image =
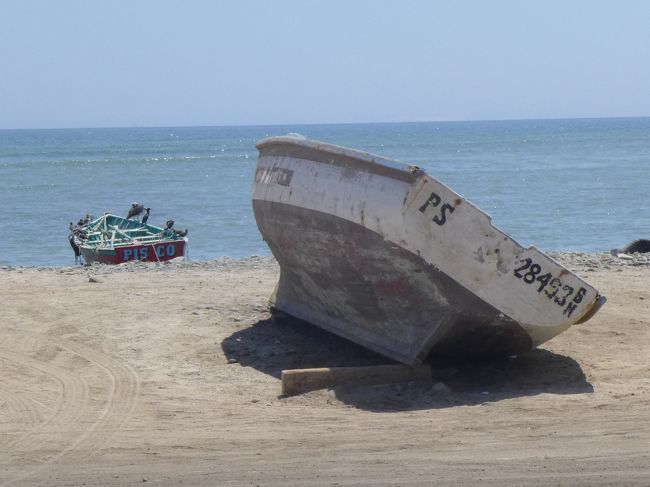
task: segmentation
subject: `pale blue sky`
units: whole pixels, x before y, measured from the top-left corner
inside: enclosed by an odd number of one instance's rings
[[[2,4],[0,20],[0,128],[216,125],[592,117],[650,116],[650,1],[357,1],[353,0],[301,1],[160,1],[43,1],[19,0]]]

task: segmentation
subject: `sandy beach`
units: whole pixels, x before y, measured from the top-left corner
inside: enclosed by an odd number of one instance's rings
[[[280,270],[270,257],[202,262],[174,262],[164,265],[132,263],[113,267],[0,268],[0,374],[0,486],[240,485],[244,486],[401,485],[650,485],[650,259],[644,255],[556,253],[551,255],[606,294],[608,302],[590,322],[575,326],[527,355],[483,363],[445,364],[446,379],[437,383],[337,388],[290,397],[280,397],[280,374],[282,369],[390,363],[386,359],[308,325],[289,320],[271,320],[267,304]]]

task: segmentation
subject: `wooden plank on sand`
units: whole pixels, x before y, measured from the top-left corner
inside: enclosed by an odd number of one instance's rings
[[[431,366],[426,364],[411,366],[396,364],[394,365],[386,365],[347,367],[318,368],[304,369],[283,370],[281,375],[282,385],[282,395],[287,396],[295,395],[315,390],[331,387],[346,385],[364,386],[408,382],[428,382],[433,380]]]

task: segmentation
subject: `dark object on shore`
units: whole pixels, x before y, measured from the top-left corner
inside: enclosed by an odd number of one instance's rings
[[[136,217],[141,214],[144,210],[145,209],[144,205],[140,204],[141,203],[134,202],[128,212],[126,218],[129,219]]]
[[[639,239],[634,241],[633,241],[623,248],[621,252],[629,254],[636,253],[646,253],[650,252],[650,240],[646,239]]]
[[[80,246],[88,237],[87,232],[78,226],[73,224],[73,222],[69,222],[69,227],[70,233],[68,237],[69,243],[73,250],[75,257],[75,264],[84,264],[80,251]],[[82,223],[91,216],[86,214],[86,217],[80,220],[78,224]]]
[[[151,208],[146,208],[145,210],[145,214],[142,218],[141,223],[145,224],[147,221],[148,220]]]
[[[70,234],[68,238],[71,247],[72,247],[75,257],[75,264],[80,264],[82,263],[81,259],[81,255],[80,251],[79,246],[75,240],[75,236],[74,234]]]

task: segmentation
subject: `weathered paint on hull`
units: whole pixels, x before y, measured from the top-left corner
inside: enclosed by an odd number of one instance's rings
[[[604,301],[597,291],[535,248],[524,248],[492,225],[488,216],[445,186],[418,169],[361,152],[293,137],[280,137],[261,141],[252,205],[261,232],[281,267],[281,277],[271,302],[275,308],[357,342],[384,355],[406,363],[419,362],[431,353],[478,356],[524,352],[593,314]]]
[[[91,264],[94,262],[113,265],[135,260],[153,262],[161,262],[170,260],[174,258],[183,256],[186,242],[182,239],[177,241],[163,242],[153,244],[118,247],[113,249],[95,249],[81,246],[80,251],[82,256],[87,263]]]
[[[254,209],[260,228],[281,268],[281,277],[271,302],[274,308],[327,329],[399,361],[409,363],[424,359],[434,345],[443,337],[450,353],[470,350],[474,356],[520,352],[531,349],[531,339],[517,324],[417,256],[385,241],[380,235],[354,223],[325,214],[280,203],[254,201]],[[453,336],[452,326],[467,331],[463,336]],[[468,346],[468,339],[477,342]]]

